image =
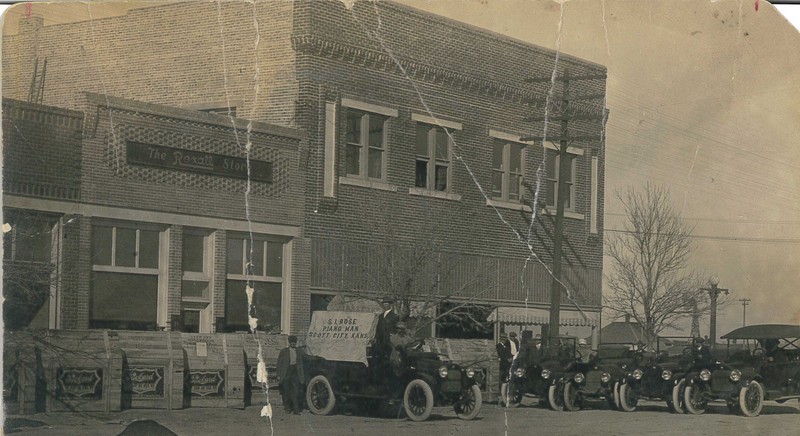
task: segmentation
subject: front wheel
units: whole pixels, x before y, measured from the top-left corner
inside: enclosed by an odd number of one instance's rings
[[[619,402],[621,410],[628,412],[632,412],[636,410],[638,399],[634,388],[628,383],[622,383],[618,388],[617,394],[619,397]]]
[[[606,399],[610,407],[614,410],[621,410],[621,407],[619,399],[619,389],[620,383],[616,381],[613,385],[612,392]]]
[[[469,389],[465,391],[462,401],[454,405],[454,410],[458,417],[463,420],[473,420],[478,414],[482,405],[482,396],[480,387],[476,385],[472,385]]]
[[[564,385],[563,392],[564,404],[564,408],[569,411],[574,411],[579,410],[578,393],[577,388],[572,382],[568,382]]]
[[[739,394],[739,408],[742,414],[747,417],[754,417],[759,415],[763,407],[764,393],[762,385],[756,381],[751,381],[748,385],[740,389]]]
[[[682,414],[685,412],[684,395],[685,383],[685,379],[681,379],[672,389],[672,400],[668,404],[673,412],[677,414]]]
[[[550,386],[548,393],[548,404],[551,409],[557,411],[564,411],[563,390],[559,388],[560,383],[555,383]]]
[[[705,413],[707,406],[707,401],[704,395],[704,389],[696,385],[687,385],[684,390],[684,405],[689,413],[697,415]]]
[[[408,384],[405,390],[403,403],[407,415],[413,421],[423,421],[429,418],[433,407],[433,393],[431,388],[425,380],[415,379]]]
[[[330,383],[326,377],[322,375],[317,375],[311,379],[307,386],[306,393],[306,399],[310,412],[317,415],[327,415],[333,410],[336,400]]]

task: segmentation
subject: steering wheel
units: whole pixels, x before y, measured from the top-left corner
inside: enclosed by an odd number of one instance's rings
[[[758,347],[753,349],[752,354],[755,357],[763,357],[766,353],[765,349],[761,347]]]
[[[424,344],[424,340],[420,339],[411,343],[411,344],[409,347],[410,349],[415,350],[419,350],[422,346]]]

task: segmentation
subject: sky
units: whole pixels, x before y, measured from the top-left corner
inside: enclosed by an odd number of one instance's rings
[[[766,2],[719,0],[571,0],[563,2],[539,0],[398,0],[404,4],[607,66],[607,106],[610,110],[606,135],[606,179],[605,230],[620,229],[624,220],[622,205],[614,196],[617,191],[649,182],[669,186],[676,210],[694,227],[693,267],[705,275],[717,276],[720,287],[729,289],[734,303],[720,311],[717,331],[720,335],[742,324],[742,307],[736,300],[748,297],[747,323],[800,323],[800,192],[800,33]],[[32,4],[31,13],[47,12],[46,24],[87,19],[89,11],[94,18],[122,13],[137,3],[114,4],[103,2],[80,5]],[[3,34],[16,33],[13,14],[20,16],[27,12],[22,4],[14,8],[4,24]],[[700,332],[708,333],[707,319]]]

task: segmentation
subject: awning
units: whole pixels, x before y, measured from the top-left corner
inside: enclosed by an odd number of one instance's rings
[[[488,316],[487,321],[492,322],[498,322],[506,324],[529,325],[542,325],[549,324],[549,310],[537,308],[511,307],[498,307]],[[585,312],[586,318],[578,311],[566,310],[560,310],[560,325],[565,326],[599,326],[599,312]]]

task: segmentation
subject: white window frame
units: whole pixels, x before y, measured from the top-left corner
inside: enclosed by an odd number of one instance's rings
[[[511,154],[512,142],[501,142],[495,141],[493,147],[503,146],[501,169],[492,168],[492,177],[495,172],[502,172],[501,191],[501,197],[494,196],[494,185],[492,180],[492,191],[493,199],[511,203],[522,203],[524,198],[523,185],[525,170],[526,148],[523,146],[520,151],[520,169],[518,173],[512,173],[510,160]],[[518,198],[515,200],[510,199],[510,182],[512,174],[519,176]],[[494,153],[494,149],[491,151]]]
[[[567,212],[576,212],[575,189],[576,179],[577,159],[578,155],[568,152],[571,156],[571,172],[572,178],[566,182],[569,188],[569,206],[564,209]],[[560,174],[560,155],[557,150],[554,155],[555,159],[554,165],[555,171],[555,175],[546,174],[546,179],[549,183],[554,182],[554,202],[557,203],[558,199],[558,190]],[[555,209],[558,204],[546,204],[547,208]],[[545,154],[545,159],[547,159],[547,151]]]
[[[186,235],[199,236],[203,238],[203,258],[202,262],[203,268],[202,272],[183,270],[183,265],[181,265],[182,275],[182,281],[200,281],[208,283],[208,293],[205,297],[189,296],[181,295],[181,316],[185,310],[200,311],[200,321],[199,332],[205,334],[211,333],[213,316],[211,303],[214,294],[213,283],[214,236],[211,230],[196,228],[184,228],[183,235],[185,241]]]
[[[352,113],[360,113],[360,134],[359,143],[355,143],[347,142],[348,126],[350,124],[346,122],[345,129],[345,149],[353,145],[359,147],[359,174],[352,174],[348,172],[347,161],[345,156],[345,171],[346,177],[351,178],[384,182],[387,178],[388,132],[388,123],[390,118],[386,115],[372,112],[368,112],[357,108],[352,108],[354,112],[348,111],[345,115],[346,121]],[[378,116],[384,119],[382,127],[382,148],[374,147],[369,144],[369,129],[371,116]],[[371,149],[381,150],[381,177],[369,177],[369,153]]]
[[[433,124],[423,123],[417,123],[427,128],[427,156],[418,155],[415,150],[415,178],[416,180],[416,162],[425,160],[427,169],[426,178],[426,186],[422,187],[417,186],[415,181],[415,188],[438,192],[449,193],[453,191],[452,186],[452,151],[453,145],[452,132],[448,128]],[[447,139],[447,160],[446,162],[436,158],[436,132],[440,129],[445,132]],[[446,190],[436,190],[436,167],[441,164],[447,168],[446,185]]]

